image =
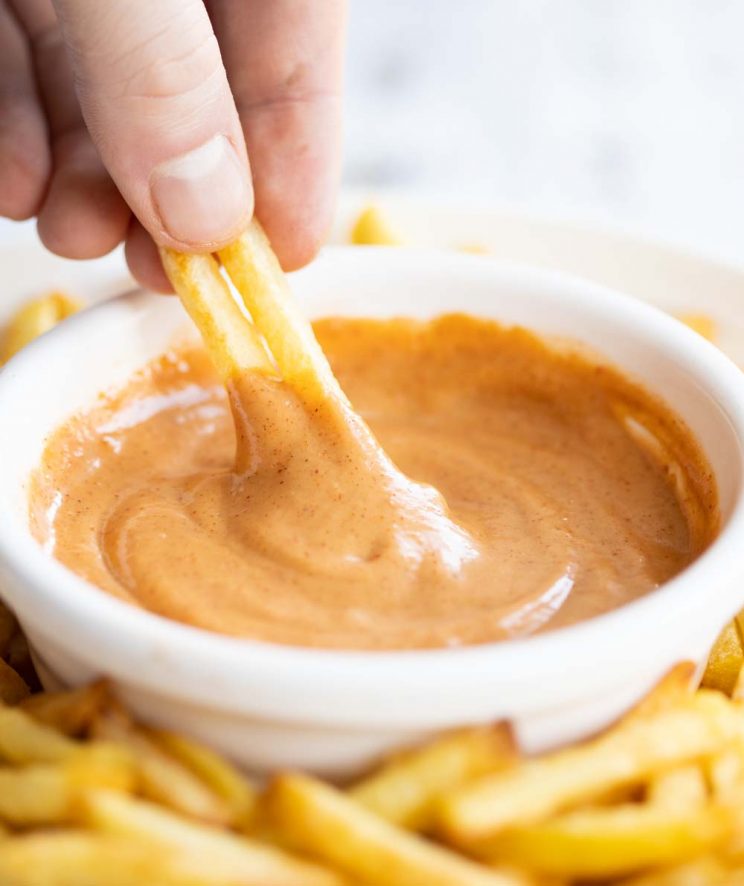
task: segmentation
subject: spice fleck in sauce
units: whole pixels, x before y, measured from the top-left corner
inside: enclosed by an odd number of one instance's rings
[[[533,633],[588,618],[642,596],[679,572],[707,546],[717,529],[716,491],[710,470],[686,427],[660,403],[616,372],[575,353],[552,348],[527,332],[452,314],[434,321],[331,319],[316,323],[316,332],[346,393],[392,461],[381,453],[366,428],[343,402],[310,406],[281,381],[254,374],[236,380],[226,395],[201,349],[176,349],[140,372],[123,390],[104,396],[92,410],[71,420],[51,437],[32,486],[31,519],[36,535],[61,562],[107,592],[173,619],[223,633],[294,645],[356,649],[403,649],[475,644]]]

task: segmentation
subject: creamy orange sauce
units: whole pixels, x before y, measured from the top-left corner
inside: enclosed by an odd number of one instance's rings
[[[227,397],[202,350],[175,350],[139,373],[124,390],[104,396],[90,412],[74,418],[52,436],[32,485],[31,518],[36,536],[69,568],[118,597],[173,619],[223,633],[303,646],[363,649],[424,648],[488,642],[573,623],[640,597],[682,570],[710,542],[717,528],[716,491],[710,470],[689,432],[662,404],[615,372],[576,353],[554,349],[524,331],[454,314],[430,323],[336,319],[320,321],[315,330],[346,393],[389,457],[345,403],[309,404],[280,380],[251,374],[235,381]]]

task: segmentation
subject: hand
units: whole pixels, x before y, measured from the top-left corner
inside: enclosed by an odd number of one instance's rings
[[[345,8],[340,0],[53,0],[0,0],[0,215],[19,220],[36,216],[43,244],[59,255],[78,259],[102,256],[124,240],[131,272],[146,286],[169,291],[154,243],[189,251],[212,250],[232,240],[249,221],[254,207],[285,269],[297,268],[314,256],[331,221],[340,162],[341,89]]]

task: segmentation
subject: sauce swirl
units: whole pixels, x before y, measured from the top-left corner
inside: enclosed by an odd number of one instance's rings
[[[705,548],[717,531],[717,501],[712,474],[690,433],[664,405],[613,370],[577,353],[553,348],[529,333],[458,314],[431,321],[327,319],[314,329],[360,420],[345,402],[311,405],[279,379],[250,374],[234,380],[226,396],[201,349],[174,349],[86,414],[75,417],[53,435],[34,480],[30,512],[35,533],[61,562],[104,590],[167,617],[218,632],[291,645],[354,649],[411,649],[474,644],[521,636],[576,622],[640,597],[679,572]]]

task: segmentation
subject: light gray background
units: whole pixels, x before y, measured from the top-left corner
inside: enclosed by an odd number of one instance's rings
[[[713,255],[744,263],[744,0],[351,0],[347,72],[345,185],[373,189],[398,189],[471,203],[522,208],[551,216],[611,221],[631,229],[698,248]],[[0,242],[12,239],[18,227],[0,219]]]
[[[345,183],[356,186],[402,188],[482,203],[505,203],[553,215],[610,220],[640,231],[683,242],[737,261],[744,261],[744,0],[350,0]]]

